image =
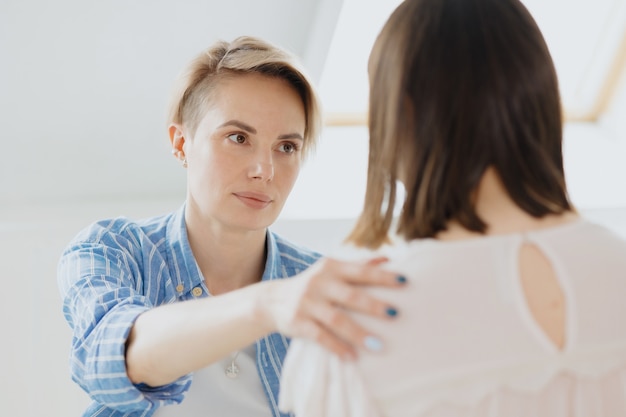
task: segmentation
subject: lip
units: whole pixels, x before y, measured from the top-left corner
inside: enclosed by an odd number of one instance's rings
[[[261,209],[266,207],[274,201],[267,195],[262,193],[250,192],[238,192],[232,194],[246,205],[246,206],[257,209]]]

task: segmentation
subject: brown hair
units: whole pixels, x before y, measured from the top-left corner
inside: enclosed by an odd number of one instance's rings
[[[214,95],[216,87],[223,79],[241,74],[257,73],[286,80],[300,94],[305,110],[305,126],[303,158],[314,148],[321,128],[321,113],[319,101],[311,82],[295,56],[280,48],[260,39],[242,35],[231,42],[219,41],[215,43],[192,60],[178,78],[171,100],[168,118],[168,124],[174,123],[183,124],[193,133]]]
[[[472,196],[485,170],[493,166],[509,195],[517,205],[532,216],[541,217],[550,213],[561,213],[571,208],[565,186],[562,157],[562,115],[556,72],[546,44],[536,23],[524,6],[518,0],[406,0],[392,13],[375,42],[369,61],[370,89],[369,119],[370,147],[367,187],[364,209],[347,241],[374,249],[386,242],[393,218],[397,180],[404,182],[406,194],[396,231],[407,240],[435,236],[453,218],[469,230],[484,233],[487,226],[474,209]]]

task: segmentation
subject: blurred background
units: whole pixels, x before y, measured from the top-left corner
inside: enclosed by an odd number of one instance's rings
[[[240,35],[260,36],[293,52],[302,59],[319,90],[327,121],[316,154],[306,163],[290,199],[274,229],[293,240],[332,255],[341,255],[341,242],[359,212],[364,194],[367,159],[367,58],[374,38],[399,0],[203,0],[110,0],[106,2],[85,0],[0,0],[0,121],[2,140],[0,155],[0,275],[5,289],[0,305],[2,342],[0,346],[0,416],[80,416],[89,399],[69,378],[68,357],[71,333],[63,318],[56,283],[56,263],[65,244],[85,225],[100,218],[122,215],[136,218],[157,215],[180,207],[185,194],[185,172],[170,153],[164,115],[174,78],[189,60],[217,39],[231,40]],[[560,81],[566,118],[564,145],[566,175],[572,200],[584,215],[626,236],[626,0],[523,0],[537,21],[553,55]]]

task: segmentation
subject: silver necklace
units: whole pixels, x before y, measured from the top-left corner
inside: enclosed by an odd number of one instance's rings
[[[241,351],[237,351],[231,356],[231,360],[230,363],[225,369],[225,375],[229,378],[233,379],[237,378],[240,371],[239,367],[235,361],[238,356],[240,352]]]

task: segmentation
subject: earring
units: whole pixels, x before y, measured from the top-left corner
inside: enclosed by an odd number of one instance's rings
[[[183,157],[182,162],[183,167],[187,168],[186,167],[188,166],[186,158],[184,158]]]

